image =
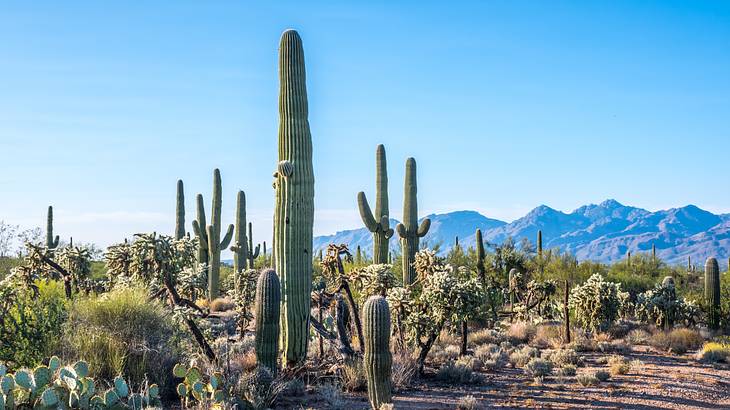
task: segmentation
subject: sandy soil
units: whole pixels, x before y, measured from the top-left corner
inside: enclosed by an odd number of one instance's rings
[[[699,363],[693,359],[691,353],[681,356],[673,356],[657,352],[648,347],[638,346],[625,356],[632,360],[637,359],[645,363],[641,371],[613,377],[608,381],[594,387],[583,387],[576,382],[574,377],[563,378],[548,377],[542,385],[537,385],[519,369],[507,368],[495,373],[484,373],[484,382],[479,385],[451,386],[429,379],[422,380],[410,390],[396,394],[394,403],[396,409],[454,409],[460,398],[469,395],[476,397],[483,409],[495,408],[506,409],[528,408],[543,409],[634,409],[638,410],[693,409],[730,409],[730,366],[715,366]],[[598,358],[606,355],[598,353],[584,353],[585,367],[578,370],[607,370],[607,366],[597,362]],[[365,395],[348,395],[348,409],[369,409]]]

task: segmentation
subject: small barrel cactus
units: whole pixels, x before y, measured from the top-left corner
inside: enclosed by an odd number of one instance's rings
[[[719,328],[720,322],[720,283],[719,266],[717,260],[711,257],[706,260],[705,267],[705,287],[704,292],[706,303],[708,307],[708,315],[707,317],[708,327],[714,330]]]
[[[380,409],[382,404],[391,402],[391,384],[392,356],[390,350],[391,323],[389,306],[385,298],[381,296],[372,296],[365,303],[363,307],[363,330],[365,345],[364,364],[367,380],[368,395],[371,405],[374,410]]]
[[[255,311],[255,347],[257,359],[260,364],[268,368],[275,374],[277,370],[280,312],[281,294],[279,278],[273,269],[267,269],[262,271],[258,279],[256,288]]]

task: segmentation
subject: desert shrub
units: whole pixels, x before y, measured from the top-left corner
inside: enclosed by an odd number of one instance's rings
[[[618,283],[608,282],[599,274],[594,274],[583,284],[573,288],[570,295],[569,304],[570,308],[575,312],[575,317],[576,323],[584,329],[589,331],[596,332],[606,331],[615,321],[618,317],[623,302],[629,295],[621,291],[621,285]]]
[[[539,356],[539,351],[535,348],[528,346],[524,346],[522,349],[514,351],[509,357],[510,364],[514,367],[518,367],[522,368],[533,358]]]
[[[678,328],[667,332],[660,331],[655,333],[650,340],[650,344],[657,349],[664,350],[676,354],[683,354],[690,350],[698,349],[704,341],[700,333],[695,330],[684,328]]]
[[[590,373],[586,372],[585,373],[581,373],[576,376],[576,381],[581,385],[585,387],[599,385],[600,381],[596,376],[594,373]]]
[[[533,377],[543,377],[547,376],[551,374],[553,369],[553,363],[548,360],[540,358],[532,358],[525,367],[526,372]]]
[[[609,372],[603,370],[599,370],[595,372],[594,375],[596,379],[602,382],[604,382],[610,379],[610,375],[611,376]]]
[[[651,337],[650,333],[643,329],[634,329],[629,332],[624,339],[628,344],[633,345],[642,345],[647,344]]]
[[[475,351],[474,355],[482,362],[482,368],[492,371],[502,368],[509,362],[509,355],[499,346],[492,344],[480,345]]]
[[[367,385],[367,381],[362,361],[358,359],[353,359],[348,361],[340,368],[339,375],[342,387],[348,392],[364,391]]]
[[[521,321],[511,323],[506,333],[509,341],[513,344],[519,344],[526,343],[534,336],[536,331],[536,327],[532,323]]]
[[[334,410],[345,410],[345,401],[341,394],[340,390],[336,385],[330,384],[326,384],[319,386],[318,391],[323,400],[327,403],[328,407]]]
[[[236,395],[242,400],[242,408],[253,410],[263,410],[271,408],[279,396],[287,387],[287,383],[279,378],[275,378],[272,373],[267,367],[259,366],[252,371],[244,375],[239,380],[235,390]]]
[[[218,298],[214,300],[210,303],[209,308],[211,312],[223,312],[231,310],[235,308],[236,304],[229,298],[225,297],[226,298]]]
[[[440,367],[436,374],[438,380],[450,383],[465,384],[474,382],[477,378],[474,374],[471,366],[451,361]]]
[[[405,350],[394,351],[393,358],[391,378],[394,391],[401,391],[409,387],[418,374],[418,363],[411,353]]]
[[[605,341],[597,342],[596,345],[597,350],[603,353],[625,353],[631,350],[627,344],[620,340],[614,340],[612,341]]]
[[[484,344],[499,344],[505,340],[505,335],[501,333],[496,330],[492,329],[482,329],[477,331],[469,333],[469,342],[474,346],[480,346]]]
[[[284,389],[281,394],[288,397],[298,397],[302,396],[306,394],[306,384],[301,378],[295,378],[285,383],[286,385]]]
[[[0,362],[5,362],[12,368],[27,367],[33,367],[45,358],[57,352],[64,323],[67,317],[68,302],[66,301],[63,285],[56,281],[35,281],[36,291],[14,284],[11,277],[0,283],[0,349]]]
[[[561,345],[563,334],[563,329],[561,325],[552,323],[554,324],[541,324],[536,327],[535,333],[530,340],[529,344],[535,347],[542,348],[555,347]]]
[[[456,345],[450,344],[443,347],[439,344],[434,346],[429,354],[431,357],[434,364],[442,364],[447,362],[451,360],[456,360],[460,355],[460,347]]]
[[[701,350],[697,354],[697,358],[699,361],[711,363],[723,362],[730,363],[730,344],[724,343],[713,342],[709,342],[704,344]]]
[[[129,288],[115,291],[100,296],[77,300],[70,312],[68,321],[64,328],[63,343],[66,356],[76,359],[83,358],[89,362],[94,377],[109,380],[121,374],[134,385],[139,385],[148,377],[162,388],[163,395],[173,395],[175,386],[172,377],[172,369],[179,360],[183,350],[182,335],[177,325],[163,306],[158,301],[149,301],[145,290]]]
[[[463,356],[456,359],[456,364],[463,365],[469,367],[474,371],[478,371],[482,370],[483,366],[483,362],[478,358],[471,356]]]
[[[570,365],[579,366],[582,364],[582,359],[576,351],[572,349],[558,349],[551,352],[548,357],[555,365],[560,366]]]
[[[573,337],[571,343],[565,347],[573,349],[578,352],[588,352],[596,350],[596,343],[593,338],[589,337],[586,332],[581,329],[576,329],[573,333]]]
[[[459,410],[478,410],[482,408],[478,401],[473,395],[468,395],[461,398],[458,402],[456,408]]]
[[[630,362],[630,369],[636,373],[641,373],[644,369],[644,364],[641,360],[635,359]]]
[[[612,376],[627,374],[631,370],[631,365],[629,361],[625,357],[618,355],[612,355],[608,360],[609,371]]]
[[[558,376],[565,377],[571,377],[576,375],[577,369],[575,365],[570,364],[566,364],[566,365],[561,366],[556,372]]]

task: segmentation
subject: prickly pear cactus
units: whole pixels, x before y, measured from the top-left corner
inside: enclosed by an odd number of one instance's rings
[[[198,259],[198,264],[208,264],[208,299],[212,300],[220,296],[220,255],[221,249],[227,248],[232,238],[234,227],[231,223],[222,241],[220,237],[221,233],[222,191],[220,170],[216,169],[214,171],[211,225],[206,225],[205,212],[202,195],[197,195],[197,219],[193,221],[193,228],[199,242]]]
[[[184,188],[183,181],[178,179],[177,183],[176,212],[175,239],[177,240],[181,239],[185,236],[186,232],[185,227],[185,211]]]
[[[368,394],[372,409],[376,410],[380,409],[382,404],[391,402],[391,379],[392,357],[390,350],[391,323],[389,306],[385,298],[381,296],[371,296],[365,303],[363,307],[363,333],[365,341],[364,365],[367,381]]]
[[[707,258],[705,265],[705,287],[704,292],[706,303],[708,307],[707,317],[708,325],[711,329],[718,329],[720,324],[720,283],[719,266],[717,260],[714,258]]]
[[[412,284],[416,277],[416,270],[413,264],[415,260],[415,255],[419,248],[419,238],[425,236],[429,230],[431,221],[427,218],[423,219],[420,225],[418,225],[417,182],[416,160],[412,158],[408,158],[406,162],[406,167],[404,193],[403,216],[404,222],[397,225],[396,229],[401,239],[403,276],[403,282],[406,286]]]
[[[199,368],[194,366],[188,367],[181,364],[176,364],[173,369],[173,375],[184,380],[177,385],[177,393],[187,408],[192,404],[197,403],[199,408],[211,408],[211,406],[222,403],[224,399],[223,384],[223,377],[221,373],[217,372],[207,378]]]
[[[287,30],[282,34],[279,51],[279,75],[280,79],[278,153],[279,164],[274,175],[276,194],[274,221],[274,266],[280,275],[282,294],[281,330],[284,364],[295,366],[303,362],[306,358],[309,336],[310,299],[312,276],[312,262],[314,199],[314,176],[312,158],[312,143],[308,120],[308,111],[304,57],[301,38],[295,30]]]
[[[393,229],[390,228],[389,223],[388,184],[386,155],[384,146],[381,144],[376,147],[376,205],[375,214],[373,214],[363,191],[359,192],[357,198],[359,210],[362,220],[367,228],[373,235],[373,264],[383,264],[388,263],[389,241],[393,234]]]
[[[60,239],[57,234],[54,238],[53,231],[53,207],[49,205],[47,213],[47,219],[46,242],[46,248],[51,249],[56,248],[59,244]]]
[[[258,279],[256,289],[255,310],[255,349],[258,362],[269,369],[275,374],[277,370],[278,348],[280,329],[279,325],[280,321],[280,309],[281,299],[280,282],[276,272],[272,269],[267,269],[262,271]]]

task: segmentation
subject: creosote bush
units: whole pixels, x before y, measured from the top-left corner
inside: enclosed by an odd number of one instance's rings
[[[650,344],[657,349],[667,351],[676,354],[683,354],[690,350],[696,349],[700,347],[704,341],[704,340],[697,330],[682,328],[677,328],[668,332],[658,331],[651,337]]]

